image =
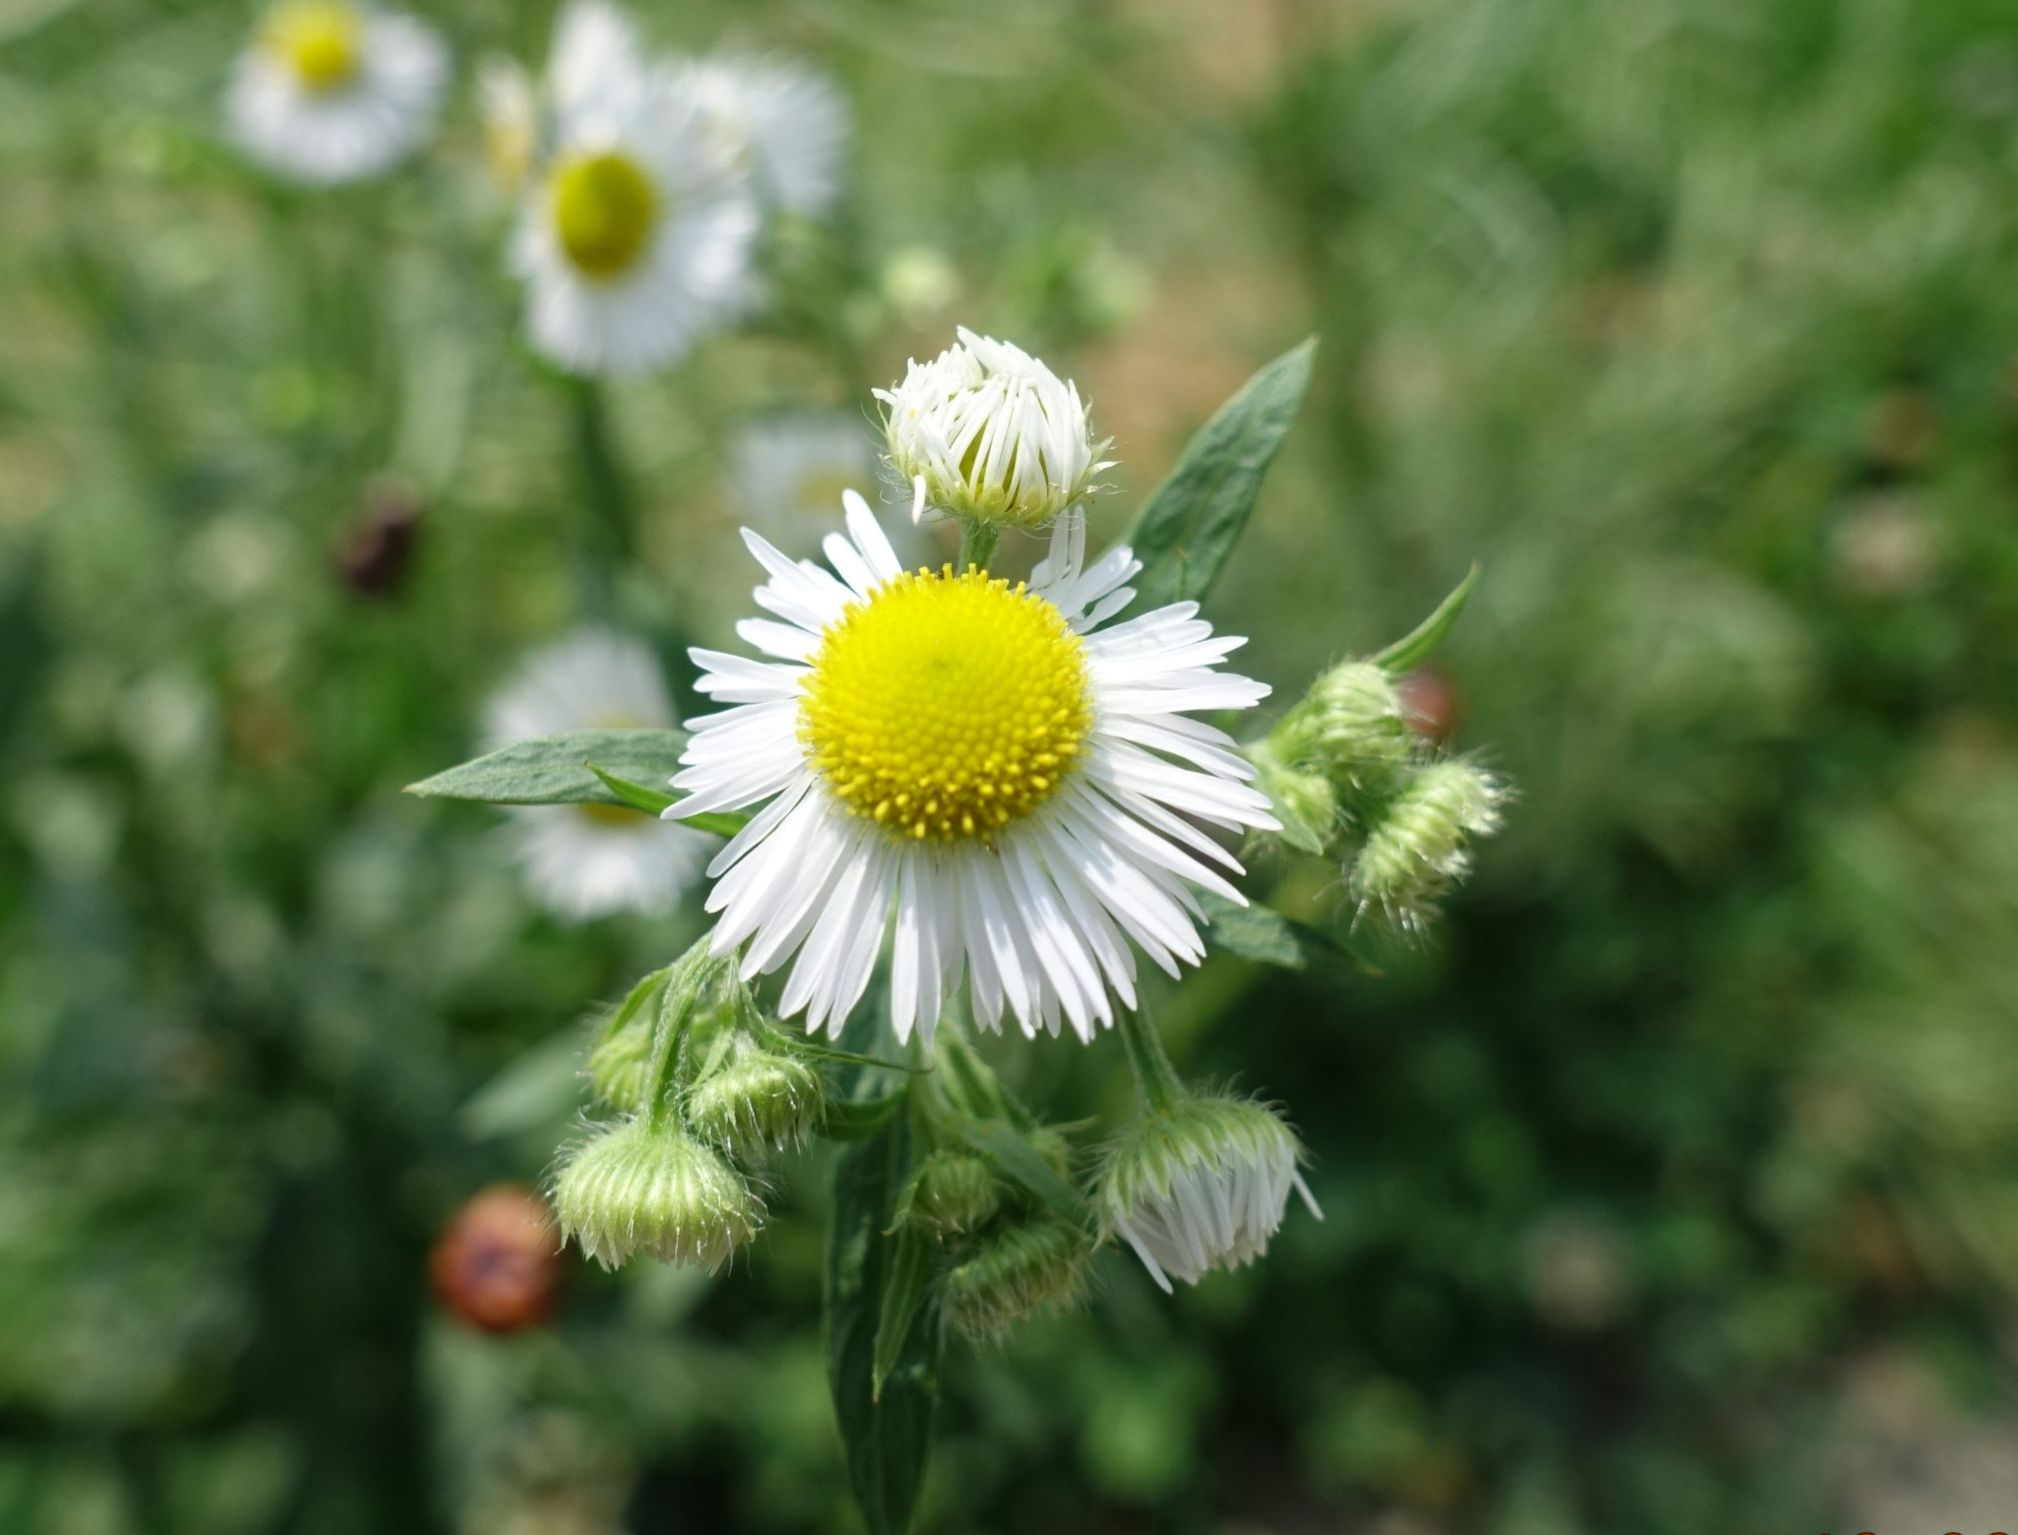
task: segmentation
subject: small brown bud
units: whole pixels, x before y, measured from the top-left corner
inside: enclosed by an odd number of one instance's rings
[[[539,1326],[551,1316],[562,1271],[559,1240],[544,1200],[533,1191],[518,1184],[500,1183],[481,1191],[461,1207],[438,1237],[429,1260],[433,1287],[443,1307],[471,1326],[496,1334],[508,1334]]]

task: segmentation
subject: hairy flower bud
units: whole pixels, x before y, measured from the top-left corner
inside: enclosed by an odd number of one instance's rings
[[[901,1204],[905,1219],[933,1238],[941,1239],[977,1230],[993,1217],[1000,1205],[1000,1191],[992,1168],[986,1159],[968,1151],[943,1149],[932,1152],[920,1163],[907,1188]]]
[[[655,1130],[639,1117],[595,1137],[571,1155],[556,1178],[552,1200],[564,1235],[606,1268],[615,1268],[639,1254],[665,1262],[703,1267],[712,1273],[757,1232],[763,1220],[763,1205],[746,1181],[716,1150],[673,1126]]]
[[[927,363],[910,362],[905,378],[892,389],[874,391],[886,406],[886,450],[893,469],[932,507],[972,520],[1029,527],[1046,525],[1088,493],[1095,475],[1110,465],[1098,459],[1108,442],[1093,440],[1087,413],[1074,384],[1059,379],[1045,364],[1014,346],[960,328],[957,343]]]
[[[966,1336],[977,1338],[999,1338],[1018,1322],[1039,1311],[1067,1307],[1082,1295],[1086,1265],[1093,1249],[1085,1231],[1045,1213],[1025,1221],[1001,1223],[984,1233],[969,1256],[945,1275],[944,1306],[947,1321]]]
[[[1395,681],[1380,665],[1365,661],[1347,661],[1324,671],[1271,734],[1271,742],[1282,761],[1322,772],[1345,784],[1361,784],[1370,776],[1376,778],[1408,760],[1415,744]]]
[[[1438,899],[1471,870],[1470,841],[1497,832],[1507,789],[1497,778],[1464,760],[1452,759],[1424,765],[1403,787],[1370,828],[1350,871],[1350,886],[1362,910],[1374,905],[1404,928],[1419,929],[1431,918]]]
[[[824,1109],[825,1091],[818,1072],[801,1060],[765,1049],[750,1040],[739,1038],[729,1060],[690,1089],[686,1105],[688,1121],[697,1134],[744,1154],[765,1148],[790,1149],[803,1144],[817,1127]]]
[[[1152,1110],[1125,1130],[1109,1149],[1099,1182],[1098,1200],[1107,1229],[1130,1245],[1157,1283],[1168,1293],[1172,1277],[1195,1285],[1209,1270],[1242,1267],[1262,1254],[1281,1222],[1292,1188],[1318,1218],[1322,1216],[1297,1170],[1303,1152],[1299,1140],[1273,1109],[1251,1100],[1222,1096],[1184,1097],[1169,1107]]]
[[[597,1100],[620,1112],[633,1113],[643,1110],[653,1039],[649,1016],[630,1020],[598,1041],[588,1055],[586,1069],[590,1090]]]

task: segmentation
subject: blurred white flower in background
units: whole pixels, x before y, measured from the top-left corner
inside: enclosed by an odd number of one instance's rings
[[[584,920],[621,911],[658,912],[671,909],[697,877],[714,839],[618,805],[586,804],[514,807],[507,812],[525,880],[536,899],[560,918]],[[678,723],[656,659],[642,643],[599,628],[583,628],[532,654],[488,701],[482,732],[486,751],[571,730],[665,728]]]
[[[823,212],[836,197],[850,132],[849,109],[836,87],[820,72],[792,62],[772,58],[719,55],[673,64],[670,79],[675,97],[697,100],[708,123],[711,141],[733,170],[751,177],[759,200],[767,206],[809,216]]]
[[[875,452],[869,425],[857,412],[799,412],[752,418],[739,428],[730,448],[731,500],[746,522],[792,550],[812,545],[832,529],[833,512],[846,491],[874,480]]]
[[[227,114],[234,137],[251,157],[283,176],[311,184],[334,184],[378,175],[422,145],[433,134],[449,74],[448,51],[433,31],[411,17],[380,11],[356,0],[284,0],[264,14],[252,42],[240,56],[227,98]]]
[[[631,373],[678,360],[699,338],[746,311],[757,293],[752,263],[760,220],[747,177],[732,171],[712,148],[711,127],[698,100],[674,92],[667,71],[653,66],[626,15],[599,0],[575,0],[558,24],[547,84],[550,147],[528,184],[512,262],[528,287],[528,330],[535,350],[568,370],[584,374]]]

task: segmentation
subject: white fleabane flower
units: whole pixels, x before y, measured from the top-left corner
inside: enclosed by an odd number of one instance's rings
[[[771,660],[695,650],[701,690],[732,707],[698,719],[674,784],[688,795],[668,816],[763,806],[710,865],[717,954],[743,946],[746,977],[793,963],[779,1009],[836,1032],[864,992],[887,929],[893,927],[889,1011],[898,1038],[932,1030],[944,1001],[967,979],[977,1019],[997,1029],[1006,1009],[1027,1034],[1069,1023],[1083,1039],[1114,1019],[1112,996],[1135,1005],[1135,946],[1172,975],[1204,955],[1195,885],[1237,902],[1237,861],[1195,823],[1236,831],[1276,825],[1228,736],[1186,713],[1254,706],[1268,687],[1218,668],[1242,639],[1215,636],[1188,601],[1107,627],[1134,594],[1124,583],[1141,567],[1125,547],[1085,564],[1083,519],[1064,519],[1028,583],[993,579],[982,569],[904,571],[865,501],[845,497],[847,535],[826,538],[828,568],[790,560],[753,532],[743,536],[771,577],[754,595],[774,619],[745,620],[737,632]]]
[[[956,344],[925,364],[912,359],[903,380],[892,389],[873,391],[885,405],[886,451],[894,471],[917,490],[916,516],[926,504],[963,518],[1033,527],[1049,523],[1088,494],[1095,476],[1112,464],[1099,458],[1110,443],[1093,439],[1088,414],[1075,385],[1012,344],[977,335],[962,326]]]
[[[514,247],[514,265],[528,287],[530,338],[536,350],[563,367],[583,375],[633,372],[675,361],[705,334],[739,315],[754,299],[753,249],[760,221],[745,178],[735,175],[710,148],[708,123],[698,102],[678,97],[643,55],[623,15],[607,5],[577,3],[562,17],[549,76],[551,153],[531,182]]]
[[[432,135],[448,76],[448,51],[433,31],[409,16],[378,11],[362,0],[283,0],[262,17],[255,39],[239,57],[226,104],[232,133],[248,154],[279,174],[310,184],[334,184],[378,175],[415,150]]]
[[[1187,1096],[1149,1113],[1125,1131],[1108,1152],[1098,1191],[1102,1222],[1133,1249],[1160,1287],[1169,1293],[1172,1278],[1195,1285],[1209,1270],[1239,1268],[1262,1254],[1279,1226],[1292,1188],[1319,1219],[1322,1215],[1297,1169],[1303,1151],[1294,1133],[1266,1106],[1241,1098]]]
[[[840,173],[850,133],[849,111],[841,94],[824,75],[803,66],[779,59],[720,56],[677,63],[671,72],[674,92],[700,102],[715,146],[734,170],[751,177],[762,202],[789,212],[815,216],[831,205],[840,187]]]
[[[585,920],[622,911],[653,912],[669,910],[696,879],[713,839],[617,805],[518,806],[507,810],[520,864],[532,894],[557,917]],[[483,732],[486,751],[576,729],[664,728],[677,722],[656,661],[642,644],[601,629],[581,629],[529,657],[486,706]]]
[[[762,533],[793,546],[802,538],[810,544],[814,528],[823,533],[832,526],[833,510],[849,487],[867,482],[874,474],[874,449],[866,424],[859,412],[804,412],[749,419],[739,428],[730,449],[731,486],[734,499]]]

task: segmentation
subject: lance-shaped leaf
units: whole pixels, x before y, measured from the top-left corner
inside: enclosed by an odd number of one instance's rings
[[[906,1116],[897,1113],[875,1136],[852,1145],[837,1163],[825,1277],[824,1307],[829,1380],[852,1488],[871,1535],[903,1535],[910,1528],[929,1453],[943,1338],[939,1306],[918,1264],[902,1249],[903,1233],[891,1234],[897,1201],[912,1166],[912,1144]],[[889,1342],[878,1342],[886,1323],[896,1331]]]
[[[1402,674],[1421,664],[1442,644],[1466,605],[1481,575],[1482,566],[1475,562],[1461,582],[1415,630],[1377,653],[1370,659],[1391,674]]]
[[[517,743],[409,785],[406,792],[420,796],[523,805],[583,803],[622,804],[627,802],[588,765],[592,762],[613,777],[641,785],[664,784],[677,769],[687,736],[677,729],[579,730]]]
[[[1141,509],[1125,539],[1145,567],[1135,579],[1136,612],[1204,594],[1213,583],[1246,527],[1265,475],[1309,384],[1316,343],[1313,337],[1264,367],[1199,430],[1170,474]]]
[[[1290,970],[1335,970],[1350,967],[1372,974],[1370,967],[1325,931],[1257,903],[1241,906],[1209,892],[1201,892],[1198,898],[1209,922],[1206,934],[1208,945],[1236,956]]]

